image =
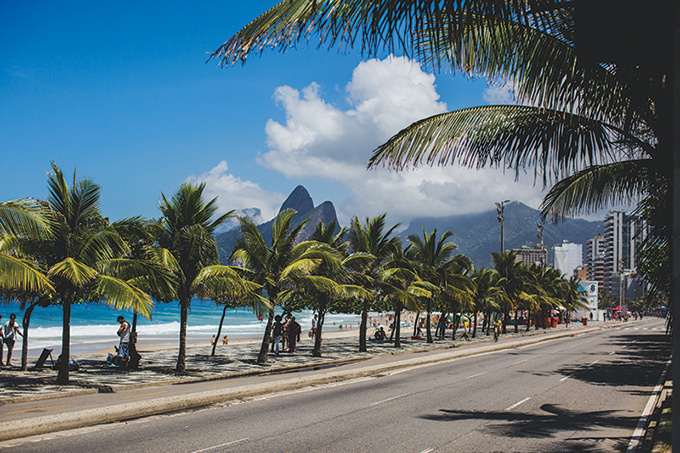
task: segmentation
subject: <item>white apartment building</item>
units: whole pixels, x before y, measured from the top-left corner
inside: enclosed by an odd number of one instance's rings
[[[553,268],[558,269],[568,278],[574,275],[574,269],[583,265],[583,248],[582,244],[575,244],[565,240],[562,244],[553,246]]]
[[[605,218],[604,225],[605,229],[604,236],[604,280],[603,285],[605,289],[615,295],[619,293],[619,287],[622,274],[629,274],[636,270],[639,261],[642,244],[648,233],[648,226],[640,217],[617,211],[611,211]]]

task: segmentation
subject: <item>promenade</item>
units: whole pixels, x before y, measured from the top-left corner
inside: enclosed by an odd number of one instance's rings
[[[35,359],[29,361],[29,370],[25,372],[19,371],[18,367],[0,368],[0,405],[28,401],[46,399],[90,393],[108,393],[128,389],[158,385],[204,381],[277,372],[282,372],[311,367],[330,367],[349,362],[365,360],[380,355],[453,348],[493,341],[493,337],[478,331],[477,337],[464,340],[459,337],[463,330],[458,331],[457,340],[451,340],[451,330],[447,332],[446,339],[428,343],[424,340],[413,340],[402,334],[402,348],[396,348],[388,341],[381,343],[371,340],[367,343],[367,352],[358,352],[358,328],[324,338],[322,347],[323,357],[312,357],[313,340],[303,337],[294,354],[282,352],[279,356],[269,354],[269,362],[265,365],[258,365],[256,360],[260,345],[260,341],[240,342],[217,347],[215,356],[211,356],[212,345],[187,348],[186,363],[186,373],[180,376],[174,373],[177,357],[177,348],[141,352],[142,356],[140,370],[126,370],[106,367],[106,357],[101,354],[85,354],[72,356],[80,365],[80,370],[70,372],[70,385],[62,386],[56,384],[56,370],[51,369],[49,358],[45,367],[41,369],[30,368],[35,364]],[[535,337],[540,338],[557,334],[574,334],[587,330],[603,328],[604,324],[595,322],[586,327],[574,322],[568,329],[561,325],[556,328],[542,329],[526,331],[523,325],[516,335],[512,326],[502,338],[523,337]]]

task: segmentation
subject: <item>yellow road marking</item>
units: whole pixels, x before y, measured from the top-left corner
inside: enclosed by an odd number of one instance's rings
[[[159,391],[161,392],[156,392],[143,394],[127,396],[121,397],[121,399],[131,398],[138,397],[153,395],[157,394],[166,393],[166,391]]]
[[[32,409],[22,410],[18,411],[6,412],[3,414],[11,414],[28,412],[45,410],[58,408],[67,407],[71,405],[66,404],[68,405],[63,405],[48,407]]]
[[[218,383],[208,384],[205,386],[211,386],[228,385],[237,383],[240,381],[236,380],[238,381],[222,382]]]

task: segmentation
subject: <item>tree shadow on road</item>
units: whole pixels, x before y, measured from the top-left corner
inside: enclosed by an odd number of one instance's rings
[[[613,338],[608,345],[610,355],[606,355],[599,363],[585,364],[581,363],[565,366],[555,371],[559,374],[595,385],[602,385],[622,387],[647,387],[655,385],[670,355],[671,350],[669,341],[663,335],[624,335]],[[629,392],[633,394],[649,394],[640,390],[630,389]]]
[[[619,411],[606,410],[585,412],[573,411],[551,404],[545,404],[540,407],[542,413],[537,414],[508,411],[477,411],[441,409],[438,413],[426,415],[419,417],[427,420],[445,422],[465,421],[472,419],[483,420],[489,422],[480,430],[491,435],[499,437],[544,439],[549,438],[557,438],[559,433],[582,432],[593,431],[602,428],[620,428],[634,430],[638,419],[636,414],[624,415]],[[561,451],[602,451],[602,442],[608,441],[608,448],[613,448],[613,451],[624,451],[628,443],[628,439],[613,439],[598,437],[569,438],[569,444],[556,450]]]

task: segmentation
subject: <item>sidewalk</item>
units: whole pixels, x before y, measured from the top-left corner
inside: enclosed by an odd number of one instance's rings
[[[303,338],[294,354],[284,353],[277,357],[270,353],[267,366],[258,365],[256,360],[260,342],[241,343],[218,347],[215,356],[210,356],[212,346],[188,348],[186,358],[186,373],[180,377],[174,374],[177,357],[177,349],[171,349],[143,352],[140,370],[130,371],[107,367],[104,358],[90,354],[74,357],[80,364],[80,370],[71,372],[69,386],[60,386],[55,383],[57,372],[50,368],[22,372],[15,368],[0,368],[0,405],[88,393],[109,393],[127,389],[167,384],[195,382],[321,366],[328,366],[368,359],[378,355],[452,348],[485,342],[492,342],[494,338],[478,331],[477,338],[462,341],[459,334],[456,341],[450,340],[450,330],[446,339],[428,343],[424,340],[414,340],[402,338],[402,348],[395,348],[391,342],[380,343],[369,340],[367,344],[368,352],[358,352],[358,328],[351,337],[323,339],[323,357],[312,357],[313,340]],[[557,334],[574,334],[606,327],[602,322],[586,327],[573,323],[568,330],[561,325],[557,328],[525,331],[522,325],[517,335],[512,327],[504,337],[551,337]]]

